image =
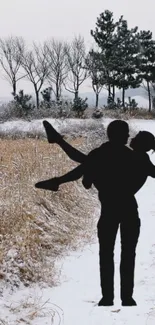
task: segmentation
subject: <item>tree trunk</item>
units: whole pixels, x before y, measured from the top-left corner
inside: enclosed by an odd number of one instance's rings
[[[113,85],[113,102],[115,102],[115,85]]]
[[[59,86],[57,82],[56,85],[56,100],[58,103],[60,99],[59,90]]]
[[[36,99],[36,108],[39,109],[40,102],[39,101],[39,93],[37,89],[35,89]]]
[[[151,112],[152,107],[151,103],[152,105],[151,100],[151,94],[149,81],[147,81],[148,97],[149,99],[149,112]]]
[[[12,84],[13,88],[13,93],[12,93],[15,98],[16,95],[16,90],[17,92],[16,87],[16,81],[13,81],[13,86]]]
[[[60,87],[59,85],[59,99],[61,99],[62,89],[61,85]]]
[[[111,97],[111,87],[109,83],[108,88],[108,97]]]
[[[99,95],[100,94],[96,93],[96,103],[95,107],[98,108],[99,99]]]
[[[154,110],[155,108],[155,97],[153,97],[152,100],[152,106]]]
[[[122,101],[123,109],[125,112],[125,88],[123,86],[122,93]]]
[[[78,90],[76,90],[75,93],[75,98],[73,99],[77,100],[78,98]]]

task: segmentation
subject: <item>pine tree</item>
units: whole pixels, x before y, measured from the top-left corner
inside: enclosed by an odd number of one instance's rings
[[[145,30],[138,32],[139,46],[139,54],[138,67],[140,72],[139,72],[142,79],[146,81],[147,85],[147,89],[149,101],[149,110],[150,112],[152,107],[151,92],[151,83],[155,82],[155,42],[152,38],[152,32],[150,31],[143,31]]]
[[[108,88],[108,97],[112,96],[114,101],[115,94],[114,90],[115,86],[115,78],[117,74],[116,67],[117,66],[116,61],[115,53],[116,39],[116,28],[120,23],[122,19],[122,15],[120,18],[118,22],[114,22],[113,13],[107,10],[106,11],[100,14],[99,18],[97,18],[97,21],[95,31],[91,30],[91,35],[92,35],[100,50],[100,61],[102,61],[103,72],[106,79],[106,84]],[[111,91],[111,86],[113,90],[113,94]]]
[[[88,69],[92,84],[92,87],[94,91],[96,96],[96,100],[95,107],[98,108],[99,100],[99,95],[103,87],[106,83],[105,69],[104,68],[100,53],[93,50],[91,50],[88,55],[86,59],[86,68]]]
[[[119,89],[122,89],[122,104],[124,108],[125,106],[125,90],[129,88],[136,88],[140,86],[142,80],[139,71],[137,64],[139,55],[139,45],[138,41],[137,34],[138,27],[133,28],[128,30],[128,26],[127,21],[122,19],[120,23],[117,28],[117,37],[116,35],[117,42],[117,46],[115,54],[116,58],[117,66],[117,79],[116,84]]]
[[[49,105],[50,105],[51,99],[52,87],[47,87],[49,88],[45,88],[41,93],[42,96],[45,103]]]

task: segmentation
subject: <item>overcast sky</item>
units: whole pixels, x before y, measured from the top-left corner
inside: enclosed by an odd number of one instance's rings
[[[75,35],[82,34],[89,47],[94,39],[90,35],[90,29],[94,29],[96,20],[100,13],[107,9],[113,12],[116,19],[121,15],[128,21],[129,27],[133,27],[137,25],[139,29],[152,30],[154,38],[155,36],[155,5],[154,0],[141,1],[141,0],[104,0],[56,0],[0,0],[0,37],[6,37],[12,35],[23,36],[29,43],[33,40],[38,41],[42,41],[51,37],[59,39],[71,40]],[[8,83],[0,78],[0,96],[9,96],[11,89]],[[24,82],[20,84],[18,88],[26,87],[26,91],[32,91],[31,86]],[[86,82],[84,90],[88,90],[88,82]]]

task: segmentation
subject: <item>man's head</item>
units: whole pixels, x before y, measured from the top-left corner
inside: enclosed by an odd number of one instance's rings
[[[107,132],[108,137],[110,142],[117,144],[125,145],[127,143],[129,136],[129,127],[127,122],[120,120],[114,120],[108,125]]]
[[[145,131],[141,131],[133,138],[132,139],[130,143],[130,147],[134,149],[135,150],[146,152],[150,151],[151,149],[155,151],[155,138],[153,134],[149,132]]]

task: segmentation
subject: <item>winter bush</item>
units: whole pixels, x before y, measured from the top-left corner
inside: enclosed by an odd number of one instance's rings
[[[87,98],[83,99],[79,97],[77,98],[76,98],[73,100],[72,109],[75,113],[75,117],[84,117],[84,113],[85,111],[88,106],[87,102]]]
[[[103,116],[103,109],[99,108],[97,108],[93,111],[92,116],[92,117],[98,119],[98,118],[102,118]]]

